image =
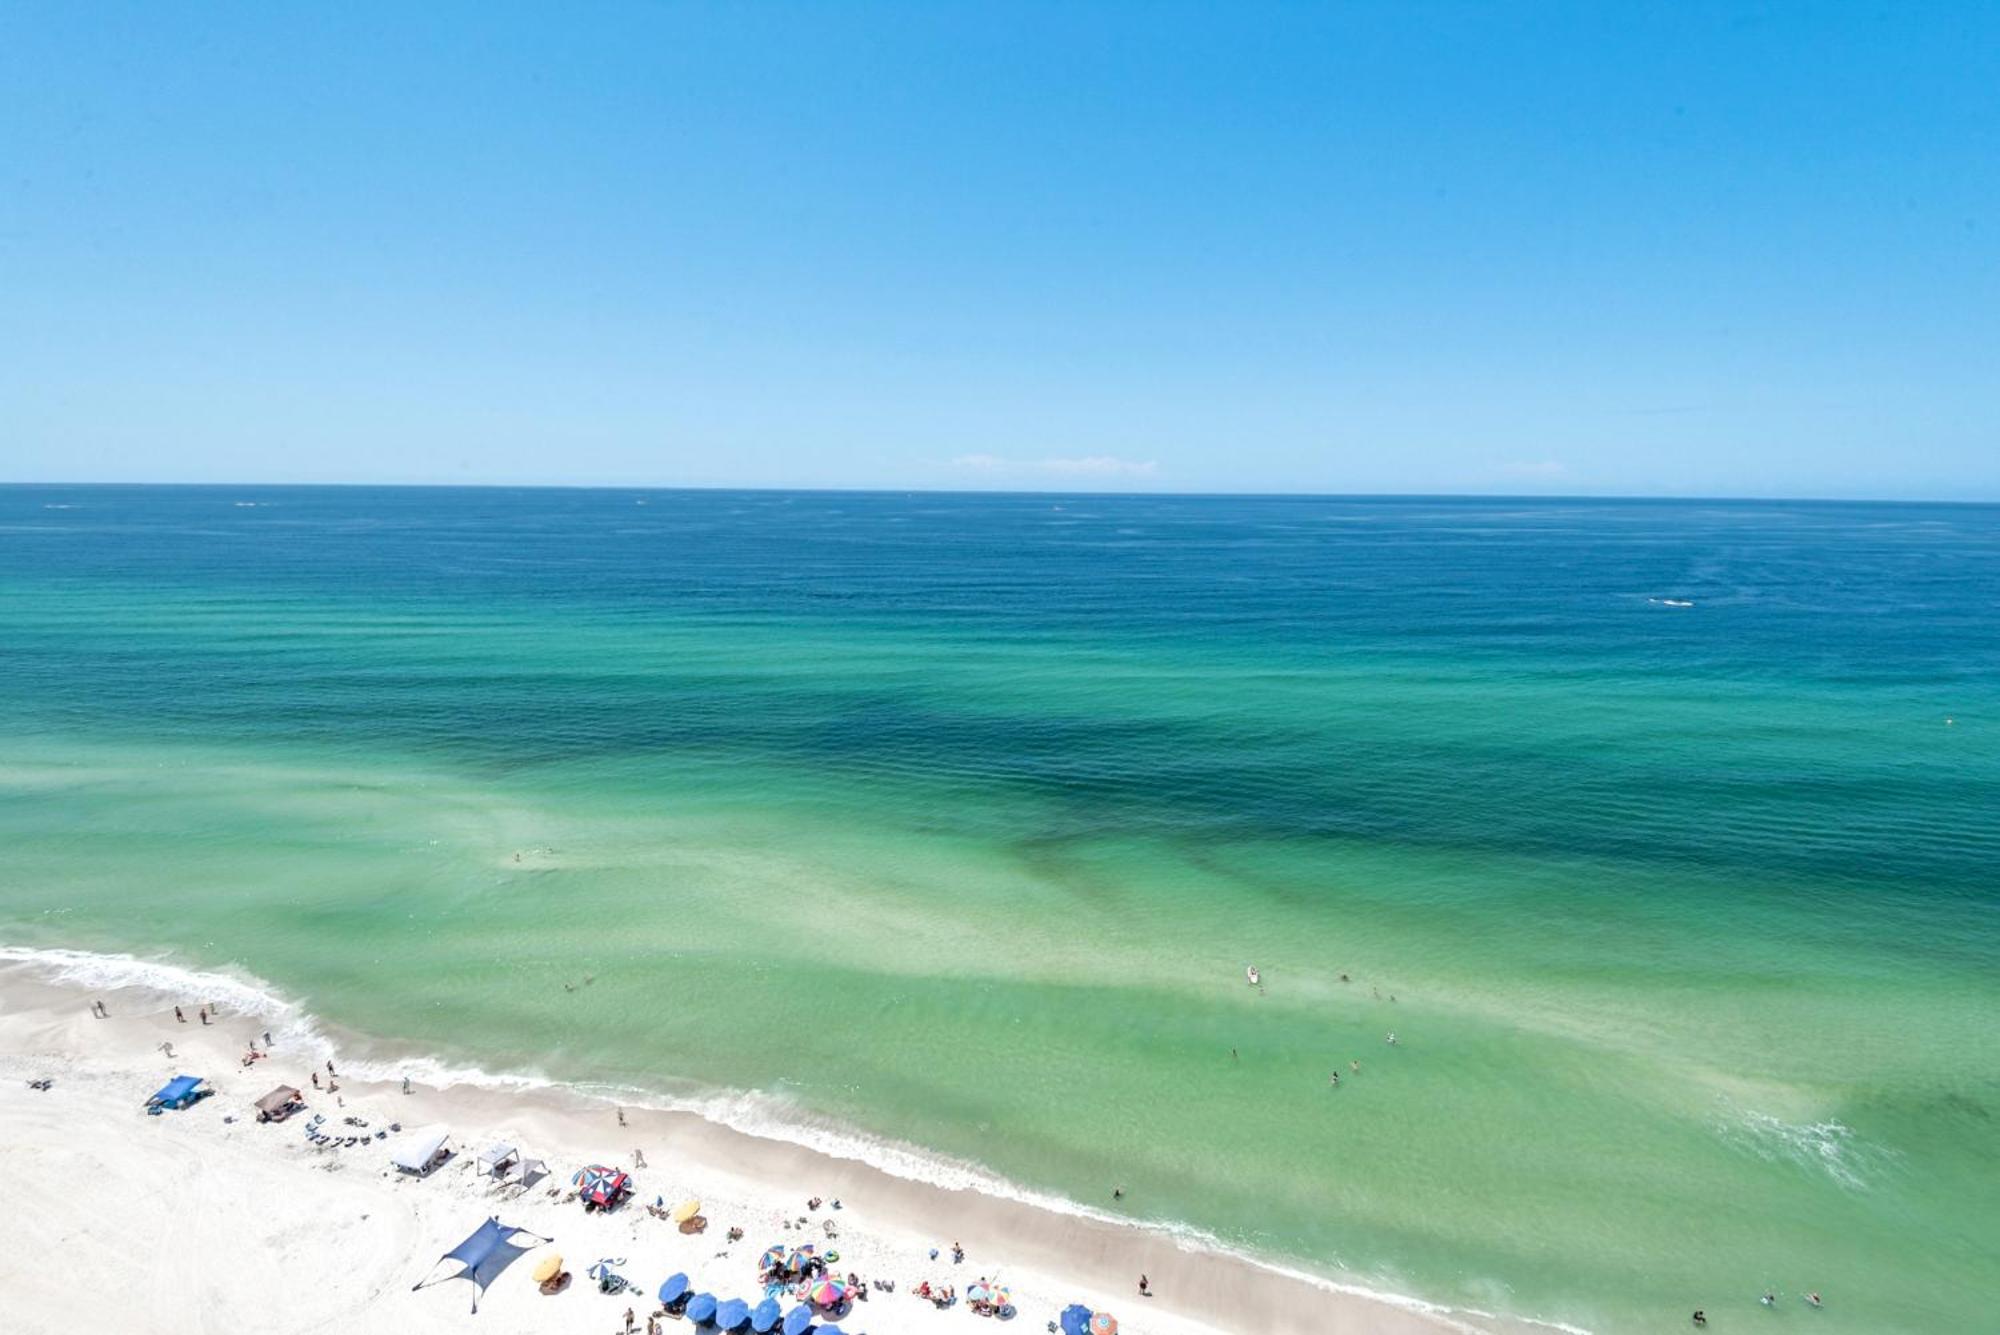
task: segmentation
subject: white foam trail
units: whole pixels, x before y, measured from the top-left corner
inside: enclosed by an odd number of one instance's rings
[[[1874,1149],[1859,1141],[1853,1129],[1834,1119],[1808,1123],[1790,1123],[1764,1112],[1731,1108],[1732,1115],[1718,1119],[1718,1128],[1725,1138],[1767,1161],[1780,1161],[1823,1172],[1839,1185],[1854,1190],[1866,1190],[1868,1173],[1890,1151]]]
[[[971,1191],[1058,1213],[1165,1236],[1183,1251],[1215,1253],[1330,1293],[1359,1297],[1424,1314],[1468,1335],[1479,1335],[1471,1319],[1505,1320],[1574,1335],[1591,1335],[1587,1330],[1561,1322],[1449,1307],[1416,1297],[1323,1276],[1244,1251],[1212,1233],[1186,1222],[1134,1220],[1016,1184],[973,1162],[956,1159],[904,1142],[872,1136],[814,1115],[785,1096],[757,1090],[717,1090],[679,1095],[627,1086],[565,1082],[533,1072],[494,1072],[421,1054],[388,1058],[343,1055],[316,1018],[267,982],[239,969],[195,970],[162,959],[60,948],[0,946],[0,965],[21,965],[59,984],[97,992],[139,990],[155,995],[162,1006],[190,1000],[219,1003],[229,1015],[256,1017],[291,1049],[312,1052],[315,1061],[339,1056],[343,1079],[392,1084],[405,1076],[430,1088],[470,1086],[528,1093],[556,1090],[627,1107],[689,1113],[742,1134],[797,1145],[829,1157],[861,1163],[890,1175],[944,1189]]]

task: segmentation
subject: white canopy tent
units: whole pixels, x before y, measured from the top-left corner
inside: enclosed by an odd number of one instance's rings
[[[402,1171],[422,1176],[426,1175],[449,1157],[449,1129],[440,1123],[412,1130],[396,1142],[391,1161]]]
[[[480,1172],[484,1175],[504,1178],[519,1161],[519,1154],[514,1146],[506,1144],[496,1144],[480,1154],[477,1162]]]

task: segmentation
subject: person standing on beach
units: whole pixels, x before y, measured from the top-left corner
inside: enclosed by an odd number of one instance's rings
[[[206,1027],[210,1022],[210,1015],[207,1006],[202,1006],[199,1011],[199,1017],[202,1024]]]
[[[617,1122],[620,1127],[628,1126],[624,1111],[621,1106],[616,1109]]]
[[[1148,1297],[1152,1296],[1150,1289],[1148,1276],[1142,1273],[1139,1279],[1138,1288],[1140,1295]]]
[[[185,1023],[185,1017],[181,1006],[175,1005],[173,1009],[176,1020],[180,1023]]]

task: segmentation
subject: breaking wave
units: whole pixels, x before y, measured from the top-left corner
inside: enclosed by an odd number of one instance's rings
[[[970,1191],[1046,1210],[1165,1236],[1182,1250],[1215,1253],[1329,1292],[1364,1298],[1424,1314],[1467,1335],[1478,1335],[1475,1319],[1500,1319],[1573,1335],[1591,1334],[1566,1323],[1445,1306],[1412,1296],[1318,1275],[1244,1250],[1195,1225],[1177,1221],[1137,1221],[1014,1183],[979,1165],[855,1129],[815,1114],[784,1095],[758,1090],[716,1090],[677,1095],[637,1087],[558,1080],[536,1072],[494,1072],[420,1053],[374,1055],[383,1046],[369,1039],[343,1048],[318,1018],[255,975],[233,968],[196,970],[162,959],[68,949],[0,945],[0,967],[14,964],[55,983],[89,992],[145,992],[163,1006],[192,998],[217,1004],[227,1015],[255,1017],[268,1025],[274,1037],[321,1060],[339,1056],[343,1079],[389,1083],[405,1077],[434,1088],[469,1086],[532,1093],[556,1093],[630,1107],[691,1114],[744,1135],[797,1145],[832,1158],[858,1162],[895,1177],[944,1189]]]

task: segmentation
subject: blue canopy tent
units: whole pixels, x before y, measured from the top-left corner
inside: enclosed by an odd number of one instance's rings
[[[684,1273],[675,1273],[662,1283],[658,1292],[658,1297],[662,1305],[671,1309],[684,1302],[688,1297],[691,1288],[688,1276]]]
[[[1091,1310],[1079,1304],[1073,1304],[1063,1310],[1059,1318],[1060,1335],[1087,1335],[1089,1323],[1093,1314]]]
[[[413,1286],[413,1291],[451,1279],[463,1278],[474,1282],[476,1290],[471,1310],[476,1313],[479,1298],[491,1281],[520,1255],[552,1240],[503,1223],[491,1217],[460,1244],[439,1258],[425,1278]],[[441,1276],[435,1274],[438,1267],[450,1261],[460,1262],[457,1272]],[[533,1239],[527,1246],[516,1243],[517,1236]]]
[[[767,1297],[752,1310],[750,1317],[751,1329],[758,1335],[767,1335],[781,1321],[781,1308],[775,1298]]]
[[[697,1325],[707,1323],[714,1317],[718,1303],[711,1293],[700,1293],[689,1301],[685,1310],[686,1317]]]
[[[747,1324],[749,1319],[749,1305],[738,1298],[719,1303],[714,1315],[714,1323],[721,1331],[733,1331]]]
[[[782,1324],[782,1335],[801,1335],[811,1327],[813,1319],[812,1309],[806,1305],[798,1304],[786,1315]]]
[[[148,1099],[145,1106],[148,1114],[156,1114],[165,1109],[181,1110],[195,1102],[204,1092],[199,1090],[204,1078],[179,1074]]]

